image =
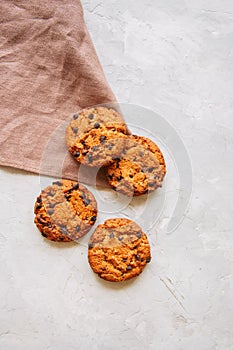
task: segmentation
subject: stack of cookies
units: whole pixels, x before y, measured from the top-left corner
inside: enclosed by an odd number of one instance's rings
[[[122,116],[113,109],[104,107],[96,107],[82,110],[79,114],[74,114],[67,128],[66,136],[66,140],[69,151],[78,162],[93,167],[107,167],[107,179],[111,187],[115,190],[129,196],[137,196],[152,191],[161,186],[164,177],[166,173],[166,167],[163,155],[159,148],[154,142],[147,138],[141,136],[129,135],[127,127]]]
[[[113,189],[127,196],[138,196],[152,191],[161,186],[166,172],[166,167],[163,155],[158,146],[148,138],[130,134],[122,116],[114,109],[103,107],[85,109],[73,115],[66,131],[66,140],[69,151],[78,163],[93,167],[105,167],[107,181]],[[123,281],[136,276],[141,273],[146,264],[151,260],[150,246],[146,235],[137,224],[128,219],[114,218],[106,221],[97,227],[90,239],[88,249],[88,259],[93,271],[103,278],[109,281]],[[54,183],[43,190],[37,198],[34,209],[35,215],[35,223],[43,236],[51,241],[62,242],[75,241],[90,231],[97,218],[97,203],[92,193],[82,184],[69,180],[55,181]]]

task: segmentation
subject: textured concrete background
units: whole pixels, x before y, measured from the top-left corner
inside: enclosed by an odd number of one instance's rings
[[[87,264],[85,241],[81,246],[71,245],[65,249],[56,244],[44,243],[33,224],[32,204],[40,189],[38,176],[2,168],[0,174],[1,193],[0,270],[0,350],[43,350],[104,349],[213,350],[233,350],[233,288],[232,284],[233,262],[233,214],[232,192],[233,140],[232,110],[233,102],[233,2],[229,0],[144,0],[83,1],[87,24],[109,82],[119,100],[146,106],[160,113],[175,127],[186,144],[193,165],[193,194],[189,210],[182,224],[174,234],[166,235],[158,228],[156,244],[152,243],[155,258],[142,275],[133,282],[119,285],[111,285],[94,277]]]

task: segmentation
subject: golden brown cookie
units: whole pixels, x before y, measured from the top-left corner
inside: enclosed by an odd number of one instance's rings
[[[125,125],[119,125],[114,127],[110,126],[100,126],[97,128],[93,129],[77,138],[73,145],[69,149],[70,152],[75,158],[78,162],[86,165],[98,167],[105,166],[111,164],[115,158],[119,157],[125,147],[125,143],[127,138]]]
[[[89,231],[96,220],[97,214],[97,203],[92,193],[83,185],[77,182],[66,180],[57,181],[43,190],[37,198],[34,209],[35,217],[34,221],[43,236],[50,240],[55,241],[66,242],[78,239]]]
[[[154,142],[147,138],[140,136],[132,135],[129,136],[122,155],[109,166],[107,170],[107,178],[109,183],[113,189],[128,196],[137,196],[148,192],[162,186],[162,182],[166,172],[166,167],[163,155],[159,148]]]
[[[123,125],[125,124],[124,120],[121,115],[111,108],[101,107],[97,107],[93,108],[86,108],[75,114],[73,116],[66,130],[66,142],[68,147],[72,146],[77,138],[84,134],[92,129],[97,128],[100,126],[112,126]]]
[[[94,272],[98,274],[103,279],[116,282],[127,280],[140,274],[147,263],[151,261],[150,246],[146,234],[142,232],[141,228],[134,222],[128,219],[117,218],[113,219],[110,219],[98,226],[89,241],[88,254],[89,263]]]

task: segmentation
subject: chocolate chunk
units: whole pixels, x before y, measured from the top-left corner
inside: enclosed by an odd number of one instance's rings
[[[68,233],[67,227],[64,225],[60,225],[60,230],[63,234],[67,235]]]
[[[41,234],[43,237],[47,237],[47,234],[46,234],[42,232]]]
[[[90,220],[93,222],[97,221],[96,220],[96,216],[92,216]]]
[[[36,210],[38,210],[42,208],[42,205],[40,204],[36,206]]]
[[[62,182],[58,181],[56,181],[52,183],[53,185],[62,186]]]
[[[126,268],[127,272],[128,271],[132,270],[132,266],[130,265],[129,264]]]
[[[140,232],[139,232],[136,234],[137,238],[141,238],[141,236],[142,236]]]
[[[41,197],[37,197],[37,202],[40,203],[42,202],[42,198]]]
[[[108,177],[111,181],[113,178],[113,174],[109,174]]]
[[[150,167],[148,170],[149,173],[153,172],[155,169],[154,167]]]
[[[112,186],[112,189],[115,191],[118,189],[114,186]]]
[[[137,249],[139,247],[137,245],[133,247],[133,249]]]
[[[97,121],[94,125],[94,128],[98,129],[100,126],[100,125]]]
[[[88,154],[87,159],[88,157],[88,162],[91,163],[93,162],[93,155],[92,154]]]
[[[125,149],[121,152],[124,154],[126,154],[127,151]]]
[[[143,155],[144,155],[142,151],[139,151],[138,153],[141,158]]]
[[[101,135],[103,136],[100,136],[99,141],[100,139],[101,144],[102,143],[106,140],[106,136],[105,135]]]
[[[80,156],[80,152],[79,151],[75,151],[73,155],[75,156],[73,157],[79,157]]]
[[[130,178],[133,178],[133,175],[129,175]]]
[[[146,259],[146,263],[149,263],[151,261],[151,257],[147,257]]]
[[[158,177],[158,175],[156,173],[154,176],[154,179],[157,179]]]
[[[80,227],[78,224],[75,228],[76,232],[79,232],[81,228]]]
[[[95,117],[93,116],[95,115],[91,114],[87,117],[91,120]]]
[[[124,178],[122,176],[118,176],[117,179],[117,181],[120,181]]]
[[[122,241],[123,239],[122,235],[121,237],[120,235],[118,238],[119,241]]]
[[[83,202],[85,206],[89,205],[91,201],[92,200],[86,199],[84,199]]]
[[[122,258],[122,261],[125,262],[127,261],[127,258]]]
[[[55,205],[59,203],[49,203],[49,208],[54,208]]]
[[[141,259],[140,254],[136,254],[135,258],[136,256],[136,260],[140,261]]]
[[[89,243],[88,248],[90,249],[94,247],[94,243]]]
[[[47,195],[52,197],[56,194],[54,192],[49,191],[48,193],[49,194]]]
[[[154,182],[149,182],[148,185],[149,187],[153,187],[154,186]]]
[[[74,190],[78,190],[79,188],[79,184],[77,183],[71,188]]]
[[[64,239],[65,239],[61,234],[59,238],[62,242]]]
[[[49,214],[47,215],[52,215],[54,212],[52,209],[48,209],[47,213]]]
[[[113,232],[111,232],[109,236],[110,238],[114,238],[115,237]]]
[[[101,269],[102,271],[106,271],[106,267],[102,267]]]
[[[73,115],[73,119],[76,119],[74,120],[78,119],[78,114],[77,113]]]
[[[141,172],[146,173],[147,172],[147,168],[146,167],[142,167],[141,170]]]
[[[77,134],[78,130],[78,128],[76,127],[72,129],[75,134]]]

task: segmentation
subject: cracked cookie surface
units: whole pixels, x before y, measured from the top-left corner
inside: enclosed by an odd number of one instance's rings
[[[80,137],[81,135],[86,133],[92,129],[98,128],[100,126],[115,126],[119,125],[120,126],[125,124],[123,117],[112,108],[100,107],[96,107],[94,108],[86,108],[75,114],[73,116],[66,130],[66,142],[68,147],[71,147],[75,143],[76,139]]]
[[[79,238],[88,232],[96,221],[97,213],[97,203],[92,193],[84,186],[78,182],[67,180],[60,181],[56,181],[51,185],[42,190],[41,194],[37,198],[34,208],[35,217],[34,222],[44,237],[52,241],[67,242],[75,240]]]
[[[117,282],[127,280],[140,274],[146,265],[151,259],[150,246],[146,235],[136,223],[128,219],[116,218],[107,220],[102,224],[97,227],[90,239],[88,249],[88,259],[92,270],[105,280]]]
[[[123,150],[128,136],[126,134],[126,127],[123,125],[119,125],[117,126],[100,126],[97,128],[93,129],[77,138],[75,142],[69,149],[70,152],[75,158],[78,162],[86,165],[98,167],[106,166],[112,163],[115,158],[119,157]]]
[[[158,146],[151,140],[145,137],[134,135],[128,136],[123,153],[120,158],[114,161],[107,169],[107,179],[111,187],[115,190],[129,196],[135,196],[143,194],[162,186],[162,182],[166,172],[166,167],[164,158],[162,153]]]

